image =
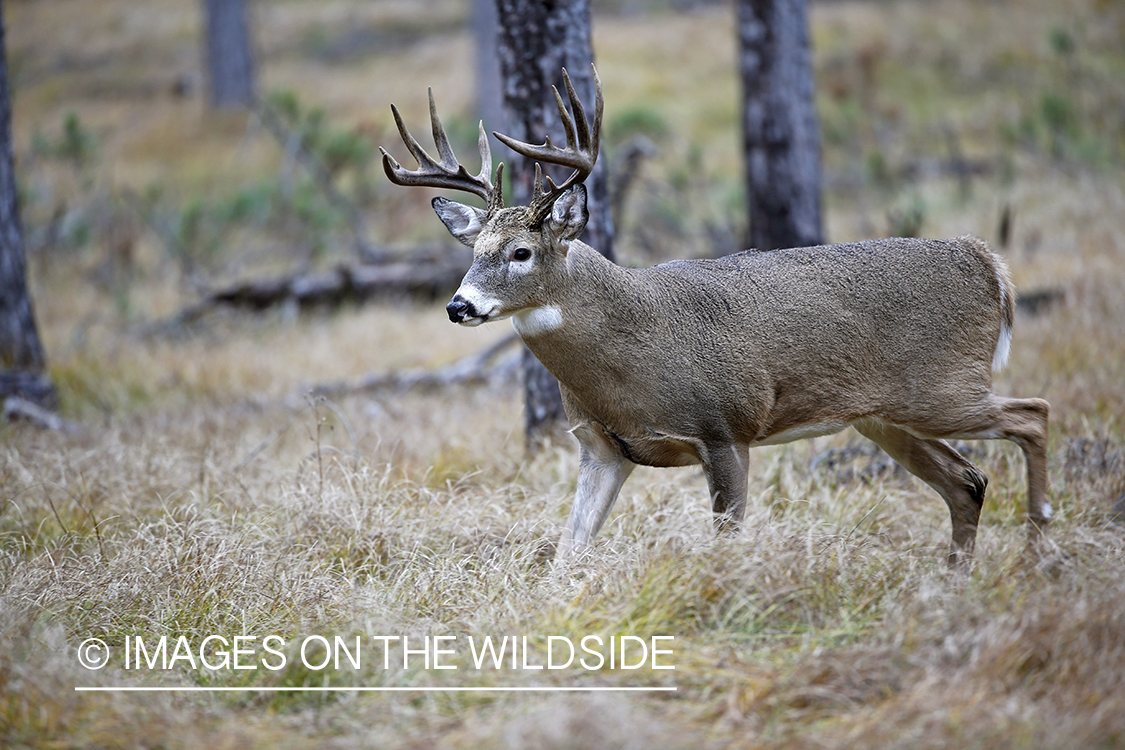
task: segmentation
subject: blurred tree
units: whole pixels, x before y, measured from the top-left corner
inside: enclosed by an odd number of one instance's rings
[[[737,0],[740,67],[743,90],[743,122],[745,170],[749,211],[749,245],[762,250],[819,244],[824,241],[820,203],[821,180],[819,127],[814,104],[806,0]]]
[[[255,80],[253,59],[245,0],[203,0],[206,44],[205,59],[211,104],[217,109],[252,107],[255,99]]]
[[[3,19],[3,0],[0,0],[0,400],[13,395],[26,398],[44,406],[53,406],[56,399],[54,387],[44,374],[45,358],[36,327],[30,295],[27,288],[24,249],[19,218],[18,191],[14,168],[10,102],[7,74],[6,49]]]
[[[477,105],[477,115],[490,130],[506,132],[506,124],[501,91],[500,71],[497,50],[497,15],[496,0],[472,0],[471,24],[475,47],[475,76]]]
[[[591,21],[589,0],[496,0],[499,31],[497,43],[507,134],[523,142],[540,143],[547,134],[555,144],[566,143],[550,86],[555,85],[562,91],[561,68],[566,68],[589,116],[594,112],[594,88],[592,72]],[[534,449],[549,432],[565,420],[558,383],[526,348],[524,352],[525,422],[528,446]],[[608,197],[605,161],[600,158],[587,182],[590,218],[582,239],[607,257],[612,258],[614,233]],[[526,203],[531,196],[534,166],[529,160],[520,158],[513,161],[509,172],[515,203]],[[567,174],[559,174],[554,177],[561,181]]]

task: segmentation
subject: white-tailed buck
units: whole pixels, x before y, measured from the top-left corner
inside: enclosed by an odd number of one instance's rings
[[[945,498],[952,518],[951,564],[970,561],[987,481],[985,475],[944,441],[948,438],[1008,439],[1023,449],[1028,469],[1028,534],[1033,551],[1043,542],[1049,517],[1047,465],[1048,403],[1041,399],[1010,399],[991,392],[991,373],[1007,359],[1015,300],[1006,265],[978,239],[886,239],[817,247],[745,252],[716,259],[682,260],[642,269],[621,268],[578,239],[588,218],[584,185],[598,154],[603,102],[596,73],[596,112],[591,126],[564,70],[572,117],[555,90],[568,145],[530,145],[496,133],[499,140],[523,156],[574,169],[562,184],[538,178],[529,207],[502,207],[502,163],[492,179],[492,158],[482,123],[480,131],[481,172],[473,177],[457,162],[430,98],[431,122],[439,159],[432,159],[407,131],[397,110],[391,107],[401,135],[420,168],[409,172],[383,149],[384,168],[393,183],[465,190],[485,199],[484,210],[437,197],[432,206],[454,237],[474,249],[474,261],[447,309],[450,320],[468,327],[509,317],[528,347],[559,380],[565,407],[582,451],[576,497],[558,549],[560,559],[572,558],[598,532],[630,471],[638,464],[661,467],[703,464],[718,529],[737,529],[745,511],[748,448],[835,433],[851,425]]]

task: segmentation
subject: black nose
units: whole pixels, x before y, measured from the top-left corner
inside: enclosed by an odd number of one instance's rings
[[[471,316],[472,305],[460,295],[456,295],[446,307],[448,316],[451,322],[458,323],[462,321],[466,316]]]

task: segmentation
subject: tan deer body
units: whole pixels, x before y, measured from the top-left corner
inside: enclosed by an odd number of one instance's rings
[[[453,321],[469,326],[509,317],[529,348],[559,380],[567,412],[582,449],[577,495],[557,554],[567,560],[597,533],[632,467],[703,464],[719,528],[737,528],[745,508],[748,448],[837,432],[852,425],[943,496],[954,524],[951,562],[970,560],[986,482],[983,474],[941,440],[945,438],[1004,438],[1020,444],[1028,461],[1030,539],[1040,541],[1048,520],[1046,454],[1048,403],[1039,399],[1007,399],[991,393],[991,371],[1006,359],[1015,296],[1004,263],[976,239],[930,240],[894,239],[764,252],[750,251],[718,259],[678,261],[640,270],[617,266],[577,239],[587,219],[583,175],[596,152],[598,115],[592,137],[572,91],[571,103],[582,123],[576,130],[559,101],[569,138],[581,148],[534,147],[500,138],[524,153],[577,168],[570,181],[540,191],[530,207],[500,208],[488,183],[488,211],[437,198],[433,206],[454,236],[474,248],[474,262],[447,311]],[[387,157],[387,174],[402,183],[434,164],[401,129],[424,169],[409,174]],[[446,145],[434,112],[435,133],[446,172],[456,163]]]

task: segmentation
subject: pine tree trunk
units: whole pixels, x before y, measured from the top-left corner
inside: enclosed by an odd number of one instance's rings
[[[15,177],[11,128],[11,114],[7,72],[5,34],[2,20],[4,3],[0,0],[0,400],[9,395],[21,396],[47,407],[54,407],[55,395],[53,387],[44,374],[45,358],[36,327],[31,299],[27,289],[25,259],[19,215],[17,183]]]
[[[541,143],[548,134],[554,143],[566,143],[550,86],[555,85],[562,91],[561,69],[565,67],[586,109],[587,117],[592,117],[594,109],[594,87],[592,73],[591,23],[589,0],[496,0],[499,28],[497,41],[504,104],[507,114],[506,133],[523,142]],[[526,434],[528,445],[533,449],[545,435],[565,420],[557,382],[529,351],[524,351],[524,365]],[[604,158],[600,159],[587,182],[590,219],[581,239],[611,259],[614,233],[610,211]],[[515,203],[526,204],[531,193],[535,165],[529,160],[504,158]],[[551,172],[558,181],[567,174]]]
[[[820,201],[821,180],[819,127],[814,104],[806,0],[737,0],[741,74],[743,86],[743,120],[746,173],[750,228],[749,246],[763,250],[823,243]]]
[[[245,0],[204,0],[206,48],[206,65],[212,106],[217,109],[251,107],[255,98],[254,67]]]

